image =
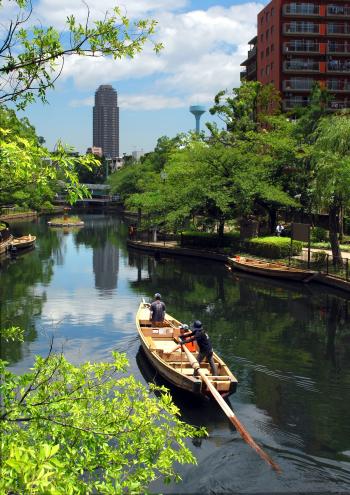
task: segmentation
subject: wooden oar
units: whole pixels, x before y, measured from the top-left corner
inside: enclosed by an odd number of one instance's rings
[[[281,468],[271,458],[253,439],[244,426],[237,417],[233,411],[224,400],[201,368],[197,360],[184,344],[181,347],[185,352],[193,369],[197,370],[202,379],[206,384],[215,399],[223,410],[226,415],[233,424],[245,442],[253,448],[276,472],[281,473]],[[164,320],[173,328],[178,328],[173,323],[168,320]]]
[[[274,470],[280,473],[281,469],[270,457],[253,439],[249,433],[226,402],[222,397],[209,379],[201,368],[196,358],[192,354],[186,347],[187,346],[182,346],[193,368],[198,371],[199,374],[205,383],[215,399],[223,410],[226,415],[233,424],[245,442],[249,444]]]

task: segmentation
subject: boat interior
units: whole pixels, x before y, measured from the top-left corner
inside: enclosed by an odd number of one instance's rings
[[[153,352],[168,365],[181,374],[188,376],[192,376],[194,371],[185,352],[181,351],[181,348],[171,352],[177,345],[177,338],[180,334],[179,329],[172,326],[167,322],[162,323],[161,327],[156,327],[148,320],[139,320],[140,329],[150,350]],[[206,375],[217,381],[230,381],[229,373],[225,364],[214,355],[214,360],[219,374],[215,377],[211,375],[210,365],[206,361],[202,362],[200,366]],[[179,325],[179,321],[174,324]],[[196,355],[197,351],[192,353]]]

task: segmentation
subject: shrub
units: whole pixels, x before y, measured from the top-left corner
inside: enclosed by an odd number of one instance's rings
[[[290,238],[286,237],[265,237],[263,238],[257,238],[251,239],[245,242],[245,250],[249,253],[268,258],[285,258],[289,256],[290,252],[291,242]],[[302,249],[302,243],[298,241],[293,241],[292,248],[292,256],[297,255],[301,253]]]
[[[327,252],[325,251],[320,251],[316,252],[313,252],[312,255],[312,262],[319,267],[320,267],[326,264],[327,254]]]
[[[321,227],[313,227],[311,230],[311,241],[314,242],[319,242],[328,241],[328,231],[325,229]]]
[[[240,237],[238,232],[225,233],[222,239],[215,233],[209,233],[194,231],[188,231],[186,232],[182,232],[181,236],[182,242],[182,246],[187,247],[213,248],[224,247],[229,247],[239,249],[240,243]]]

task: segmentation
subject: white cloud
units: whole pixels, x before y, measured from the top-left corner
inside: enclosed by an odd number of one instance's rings
[[[204,10],[183,11],[187,3],[183,0],[138,0],[127,1],[127,11],[130,16],[149,17],[152,13],[159,21],[159,27],[153,41],[163,41],[164,47],[160,55],[155,54],[151,44],[147,44],[142,53],[131,59],[114,60],[107,58],[87,58],[75,56],[67,57],[61,80],[72,80],[76,88],[93,93],[99,84],[112,84],[117,89],[123,81],[133,81],[133,89],[127,91],[124,97],[120,91],[120,105],[128,109],[148,109],[177,108],[194,102],[201,103],[211,103],[215,94],[223,88],[231,88],[239,84],[240,63],[244,60],[248,47],[246,43],[256,32],[256,16],[264,5],[256,1],[227,7],[217,6]],[[38,8],[46,21],[57,23],[61,18],[71,12],[82,17],[86,7],[77,0],[40,0]],[[102,0],[98,7],[100,14],[113,5],[112,0]],[[71,106],[91,105],[93,100],[89,98],[81,101],[75,99],[70,102]],[[98,9],[94,8],[91,14],[96,15]]]

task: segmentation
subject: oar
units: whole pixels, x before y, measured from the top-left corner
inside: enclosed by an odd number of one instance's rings
[[[274,470],[280,473],[281,469],[270,457],[253,439],[249,433],[226,402],[222,397],[209,379],[201,368],[196,358],[192,354],[186,347],[187,346],[182,346],[193,368],[198,371],[198,372],[212,394],[215,399],[223,410],[226,415],[229,419],[234,425],[244,441],[250,445]]]
[[[224,400],[201,368],[197,360],[185,345],[181,346],[185,352],[194,370],[198,370],[199,374],[205,383],[215,399],[223,410],[226,415],[233,424],[245,442],[253,448],[273,469],[279,473],[281,473],[281,468],[271,458],[253,439],[244,426],[237,417],[233,411]],[[176,327],[172,322],[165,320],[171,327],[176,328]]]

